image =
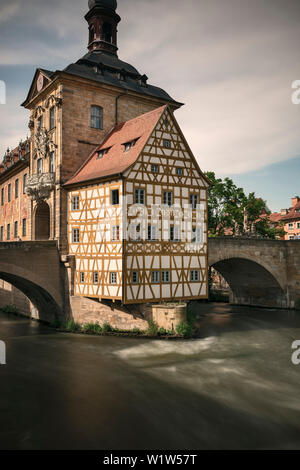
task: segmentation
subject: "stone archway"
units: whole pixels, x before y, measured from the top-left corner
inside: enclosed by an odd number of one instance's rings
[[[287,308],[287,299],[284,291],[274,276],[260,264],[251,260],[244,258],[230,258],[218,261],[210,266],[222,275],[229,285],[231,289],[232,293],[230,301],[235,304],[268,307]]]
[[[50,236],[50,208],[49,206],[46,202],[42,201],[38,203],[38,204],[35,211],[35,240],[49,240]]]
[[[0,279],[1,279],[7,282],[23,293],[27,298],[34,306],[38,312],[38,320],[43,321],[50,323],[54,320],[61,317],[61,310],[60,308],[52,296],[45,289],[38,285],[32,282],[27,279],[8,273],[0,271]]]

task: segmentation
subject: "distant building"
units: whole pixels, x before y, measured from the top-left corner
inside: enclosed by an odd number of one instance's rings
[[[291,199],[292,207],[288,209],[282,209],[280,215],[280,222],[284,222],[284,229],[286,233],[283,239],[287,240],[300,239],[300,200],[299,196],[296,196]]]

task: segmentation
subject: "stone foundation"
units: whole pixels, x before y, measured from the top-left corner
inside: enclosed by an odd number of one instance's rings
[[[152,305],[152,312],[153,320],[157,323],[159,327],[169,331],[176,331],[176,327],[183,322],[187,322],[187,304],[178,305],[176,304],[169,304],[165,305]]]
[[[80,324],[89,323],[98,323],[101,325],[104,323],[108,323],[112,327],[121,330],[131,330],[135,329],[144,330],[148,330],[148,323],[139,312],[133,309],[129,309],[116,303],[108,302],[99,302],[98,300],[82,297],[72,296],[70,299],[71,314],[74,321]]]

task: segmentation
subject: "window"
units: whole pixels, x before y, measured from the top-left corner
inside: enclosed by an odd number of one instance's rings
[[[288,225],[288,229],[291,230],[295,229],[294,228],[294,224],[293,223],[289,223]]]
[[[197,209],[198,201],[198,195],[196,194],[191,194],[190,197],[190,203],[192,207],[192,209]]]
[[[143,189],[136,189],[135,192],[135,204],[140,204],[144,205],[145,203],[145,190]]]
[[[172,206],[173,199],[173,195],[172,192],[170,192],[164,191],[163,194],[163,204],[165,205]]]
[[[15,184],[15,199],[17,199],[19,195],[19,179],[16,179]]]
[[[79,196],[73,196],[72,199],[72,210],[76,211],[79,210]]]
[[[105,41],[109,43],[112,43],[112,25],[110,23],[106,22],[103,25],[102,30],[104,42]]]
[[[1,191],[1,204],[3,207],[4,203],[4,188],[2,188]]]
[[[198,228],[194,227],[192,230],[192,242],[195,243],[201,243],[202,239],[201,234],[201,228],[197,227]]]
[[[110,275],[110,284],[114,285],[117,284],[117,273],[115,272],[111,272]]]
[[[119,241],[120,239],[120,227],[118,226],[112,226],[112,241]]]
[[[157,239],[157,227],[155,226],[150,226],[149,224],[148,229],[148,241],[156,241]]]
[[[199,271],[195,270],[191,270],[190,273],[190,281],[193,282],[198,282],[199,280]]]
[[[102,129],[103,127],[103,110],[101,107],[97,106],[92,106],[91,109],[91,128],[98,129]]]
[[[11,184],[8,184],[8,202],[12,201],[11,200]]]
[[[41,158],[37,160],[37,173],[38,175],[42,174],[43,168],[43,162]]]
[[[85,279],[85,274],[86,273],[82,272],[80,274],[80,283],[84,283]]]
[[[171,226],[170,229],[170,241],[172,241],[176,242],[180,241],[180,228],[177,226]]]
[[[170,281],[170,271],[168,270],[164,271],[162,271],[162,283],[169,283]]]
[[[27,175],[26,173],[23,177],[23,194],[27,193],[26,192],[27,179]]]
[[[297,229],[300,229],[300,222],[298,222],[297,225]]]
[[[99,280],[99,277],[98,272],[94,272],[93,275],[93,282],[95,285],[98,284]]]
[[[157,283],[155,284],[159,283],[160,279],[160,272],[158,271],[152,271],[152,283]]]
[[[50,173],[55,173],[55,153],[53,152],[51,152],[50,155],[49,167]]]
[[[22,236],[25,237],[26,237],[27,233],[27,223],[26,218],[22,220]]]
[[[17,220],[14,224],[14,238],[18,238],[18,223]]]
[[[183,174],[183,169],[181,168],[176,168],[176,175],[178,176],[182,176]]]
[[[102,157],[107,154],[109,151],[111,147],[104,149],[97,152],[98,153],[97,158],[98,159],[104,158]]]
[[[80,239],[80,230],[78,228],[74,228],[76,229],[73,229],[73,233],[72,238],[73,243],[79,243]]]
[[[37,121],[37,130],[40,130],[42,128],[43,124],[43,118],[44,117],[40,116]]]
[[[152,165],[151,169],[152,173],[159,173],[159,166],[157,165]]]
[[[4,228],[5,227],[1,226],[0,231],[0,242],[3,242],[4,234]]]
[[[7,227],[7,240],[10,240],[10,224],[8,224]]]
[[[50,130],[54,129],[55,125],[55,108],[54,106],[50,108]]]
[[[294,235],[289,235],[289,240],[294,240]]]
[[[164,147],[168,149],[171,147],[171,142],[168,140],[164,140],[163,143]]]
[[[112,190],[111,193],[111,205],[119,205],[119,191],[118,189],[116,190]]]
[[[124,152],[128,152],[136,143],[138,139],[135,139],[135,140],[128,142],[122,145],[124,145]]]
[[[89,43],[91,43],[94,39],[95,32],[94,27],[95,26],[92,26],[89,31]]]
[[[139,279],[139,275],[138,271],[133,271],[132,274],[132,282],[133,284],[137,284]]]

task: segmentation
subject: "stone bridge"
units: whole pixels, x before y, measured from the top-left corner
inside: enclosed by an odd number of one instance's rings
[[[60,255],[55,241],[38,241],[34,242],[26,242],[0,243],[0,278],[8,282],[25,294],[33,304],[45,316],[40,318],[47,321],[51,321],[55,318],[61,317],[68,309],[68,300],[65,295],[66,289],[66,272],[65,265],[61,261]]]
[[[294,308],[296,299],[300,299],[300,240],[286,241],[222,237],[209,239],[209,250],[208,263],[210,267],[214,267],[227,281],[232,291],[231,302],[235,304],[287,308]]]
[[[209,238],[209,251],[208,262],[210,267],[214,267],[226,279],[232,290],[231,301],[236,304],[285,308],[294,308],[296,299],[300,299],[300,241],[279,241],[248,239],[225,238]],[[86,317],[89,310],[97,310],[98,314],[100,304],[87,299],[73,297],[74,258],[60,255],[55,241],[34,241],[32,242],[0,243],[0,278],[16,287],[27,296],[40,313],[39,319],[47,321],[72,315],[75,319],[81,313]],[[110,310],[101,305],[101,315],[112,315]]]

